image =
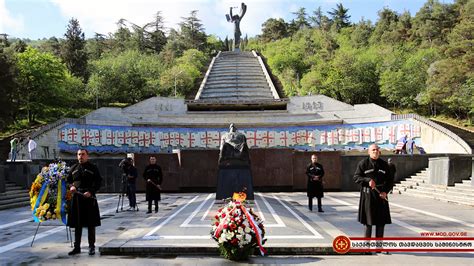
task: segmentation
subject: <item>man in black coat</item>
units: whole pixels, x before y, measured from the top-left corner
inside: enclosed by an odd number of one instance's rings
[[[370,238],[372,233],[372,226],[376,225],[376,237],[383,237],[384,233],[384,226],[391,223],[391,219],[387,195],[393,187],[393,174],[390,170],[388,164],[380,158],[380,150],[377,144],[373,144],[369,146],[368,153],[369,157],[360,161],[354,175],[354,180],[356,183],[361,185],[359,206],[358,221],[365,226],[365,237]]]
[[[156,162],[156,156],[150,156],[149,160],[150,164],[146,167],[144,171],[143,176],[146,182],[146,199],[148,202],[148,209],[147,214],[152,213],[152,201],[154,201],[155,209],[155,213],[159,212],[158,211],[158,203],[161,199],[162,172],[161,168]]]
[[[318,201],[318,212],[324,212],[322,209],[322,205],[321,200],[324,195],[323,190],[323,182],[324,170],[322,165],[317,162],[318,158],[316,154],[311,155],[311,163],[307,165],[306,174],[308,178],[307,185],[307,191],[309,210],[312,211],[313,203],[313,197],[316,197]]]
[[[95,255],[95,227],[101,225],[99,208],[96,197],[96,193],[99,189],[101,185],[102,179],[97,166],[96,166],[88,161],[88,151],[85,149],[79,149],[77,152],[78,163],[72,166],[66,180],[70,185],[70,190],[73,194],[71,204],[68,215],[67,225],[72,228],[75,228],[75,236],[74,249],[67,254],[74,255],[81,252],[80,243],[81,245],[82,228],[87,227],[88,231],[89,255]]]

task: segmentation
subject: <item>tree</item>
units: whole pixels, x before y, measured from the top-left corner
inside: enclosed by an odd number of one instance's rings
[[[0,48],[0,95],[3,95],[0,98],[0,104],[2,111],[0,114],[0,132],[9,124],[16,119],[16,114],[19,107],[18,104],[18,98],[19,94],[18,87],[15,81],[16,70],[15,63],[11,55],[4,52],[3,48]]]
[[[420,42],[430,45],[434,43],[439,44],[445,44],[447,34],[456,22],[456,13],[452,4],[442,4],[437,0],[428,0],[418,12],[415,16],[413,25],[415,36]]]
[[[197,18],[197,9],[190,12],[190,17],[182,17],[183,21],[179,23],[180,29],[180,37],[183,42],[186,46],[186,49],[190,49],[192,48],[196,49],[203,50],[206,44],[206,36],[203,25],[200,19]]]
[[[87,41],[86,48],[87,51],[89,56],[89,59],[94,60],[99,59],[102,55],[104,53],[108,50],[108,47],[106,43],[106,36],[102,34],[98,33],[95,33],[94,38]]]
[[[69,22],[65,35],[65,42],[64,42],[62,58],[67,67],[72,74],[80,78],[85,82],[87,81],[88,77],[87,63],[88,59],[87,53],[85,49],[85,45],[86,43],[84,34],[81,30],[78,19],[72,18]]]
[[[48,39],[38,47],[39,51],[44,52],[50,53],[59,58],[61,57],[61,44],[57,38],[56,37],[52,37]]]
[[[147,36],[147,41],[146,47],[154,52],[154,53],[159,54],[163,49],[166,44],[167,40],[165,34],[164,19],[162,15],[160,10],[155,15],[154,21],[147,24],[144,27]]]
[[[288,35],[288,29],[287,31],[288,26],[286,22],[281,18],[278,19],[270,18],[262,24],[262,32],[261,39],[265,42],[269,42],[278,40],[284,38]]]
[[[332,22],[335,26],[337,30],[350,26],[350,22],[349,20],[351,16],[349,15],[348,14],[349,9],[343,7],[342,3],[338,3],[337,6],[330,11],[328,13]]]
[[[428,86],[427,91],[421,95],[422,103],[426,104],[432,101],[441,108],[443,107],[450,114],[454,114],[457,119],[468,118],[472,121],[474,113],[472,102],[474,101],[473,94],[474,88],[473,84],[474,78],[474,55],[473,51],[474,43],[474,2],[470,1],[464,5],[461,9],[460,23],[456,25],[447,37],[448,44],[443,46],[444,58],[437,61],[429,68]]]
[[[204,53],[195,49],[190,49],[185,51],[181,57],[176,60],[176,65],[164,71],[160,79],[160,85],[168,94],[178,96],[178,95],[185,96],[190,92],[191,92],[196,85],[196,82],[201,75],[205,65],[209,59]]]
[[[389,103],[400,108],[416,108],[417,104],[418,104],[416,99],[420,93],[426,89],[426,83],[428,76],[427,71],[429,67],[438,57],[437,53],[435,49],[421,49],[412,52],[408,51],[394,51],[393,56],[396,62],[392,62],[390,67],[381,73],[380,84],[381,95],[387,98]]]
[[[113,102],[129,103],[133,104],[146,98],[158,95],[164,95],[159,84],[160,76],[164,66],[157,55],[140,53],[135,50],[128,50],[119,54],[109,54],[105,55],[99,59],[91,62],[91,76],[87,86],[88,97],[92,100],[99,100],[101,104],[106,106]]]
[[[61,106],[68,105],[69,97],[66,93],[66,89],[64,85],[67,77],[67,70],[65,66],[60,60],[49,53],[42,53],[33,48],[29,47],[24,52],[17,54],[17,67],[18,69],[17,82],[21,91],[20,105],[27,113],[28,122],[31,123],[36,119],[37,115],[43,115],[48,106]]]
[[[307,15],[304,7],[300,7],[297,12],[292,12],[296,17],[295,21],[294,19],[294,24],[297,30],[303,29],[309,27],[310,25],[307,19]]]
[[[368,46],[369,42],[369,39],[374,29],[370,21],[367,21],[363,19],[353,26],[353,30],[351,34],[351,41],[354,46],[354,47],[358,48]]]

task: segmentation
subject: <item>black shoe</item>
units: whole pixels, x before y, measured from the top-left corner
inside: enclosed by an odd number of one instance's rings
[[[95,255],[95,248],[94,247],[90,247],[89,249],[89,253],[88,254],[92,256],[93,255]]]
[[[321,209],[320,209],[317,211],[323,213],[325,212]]]
[[[153,213],[151,212],[153,211],[149,210],[145,213],[148,214]]]
[[[68,253],[68,255],[75,255],[81,253],[81,249],[79,248],[74,248],[73,250]]]

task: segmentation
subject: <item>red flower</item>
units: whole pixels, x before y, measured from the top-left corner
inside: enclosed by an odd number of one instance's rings
[[[218,226],[219,224],[219,222],[215,222],[215,225]]]
[[[230,228],[232,231],[236,229],[237,227],[233,222],[230,226]]]
[[[238,243],[238,239],[236,238],[234,238],[229,242],[233,245],[237,245]]]
[[[224,213],[222,213],[221,216],[223,218],[225,218],[226,214]]]
[[[219,219],[219,216],[217,215],[215,215],[215,219]]]
[[[228,224],[224,224],[223,228],[226,229],[228,228]]]

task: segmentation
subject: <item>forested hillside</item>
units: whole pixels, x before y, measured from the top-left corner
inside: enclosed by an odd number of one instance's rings
[[[260,52],[266,59],[273,72],[280,80],[287,95],[300,95],[323,94],[351,104],[373,102],[391,109],[409,109],[425,115],[437,115],[442,114],[458,119],[468,119],[471,124],[474,113],[474,40],[474,0],[459,0],[451,4],[444,4],[434,0],[428,0],[416,14],[412,15],[407,12],[400,14],[388,9],[379,10],[379,19],[374,23],[370,21],[362,20],[354,24],[349,23],[350,11],[340,4],[327,14],[323,14],[320,8],[310,12],[302,8],[294,13],[295,18],[288,22],[281,19],[270,18],[262,26],[262,33],[258,38],[250,39],[246,47]]]

